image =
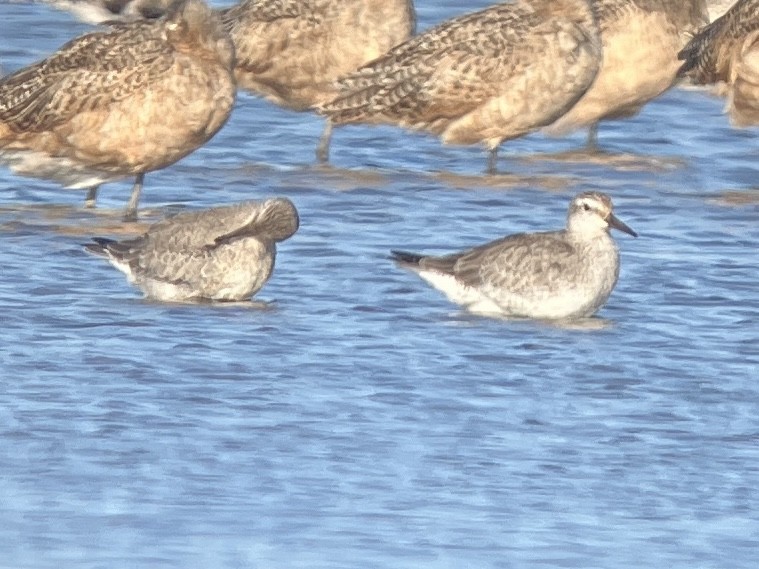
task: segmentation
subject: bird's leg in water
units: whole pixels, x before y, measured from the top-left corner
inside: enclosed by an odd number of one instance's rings
[[[135,221],[137,218],[137,208],[139,201],[144,179],[144,173],[139,173],[136,177],[131,196],[124,215],[124,221]]]

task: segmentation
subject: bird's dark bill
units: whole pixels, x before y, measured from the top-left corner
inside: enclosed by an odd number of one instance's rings
[[[636,238],[638,235],[635,231],[623,222],[617,218],[614,214],[609,214],[607,221],[610,226],[614,228],[624,232]]]

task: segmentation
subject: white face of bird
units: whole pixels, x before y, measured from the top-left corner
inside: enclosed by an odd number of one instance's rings
[[[611,199],[607,195],[596,192],[585,192],[575,197],[570,204],[567,227],[569,231],[574,233],[595,234],[606,232],[612,227],[637,238],[637,233],[614,215]]]

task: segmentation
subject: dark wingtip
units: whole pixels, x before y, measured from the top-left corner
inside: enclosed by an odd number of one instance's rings
[[[401,265],[418,266],[420,262],[423,258],[423,256],[418,254],[402,251],[395,250],[391,250],[391,255],[390,259]]]

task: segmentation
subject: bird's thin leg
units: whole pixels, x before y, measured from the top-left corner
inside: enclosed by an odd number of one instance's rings
[[[85,197],[84,207],[90,209],[95,208],[96,204],[97,193],[100,186],[96,186],[90,187],[88,190],[86,198]]]
[[[124,215],[124,221],[133,221],[137,219],[137,208],[139,201],[143,184],[144,177],[144,173],[139,173],[136,177],[131,196]]]
[[[487,175],[493,175],[497,173],[498,149],[498,145],[489,150],[488,160],[487,167]]]
[[[331,121],[328,119],[325,124],[325,128],[320,138],[316,151],[316,157],[318,162],[323,164],[329,162],[329,150],[333,126]]]

